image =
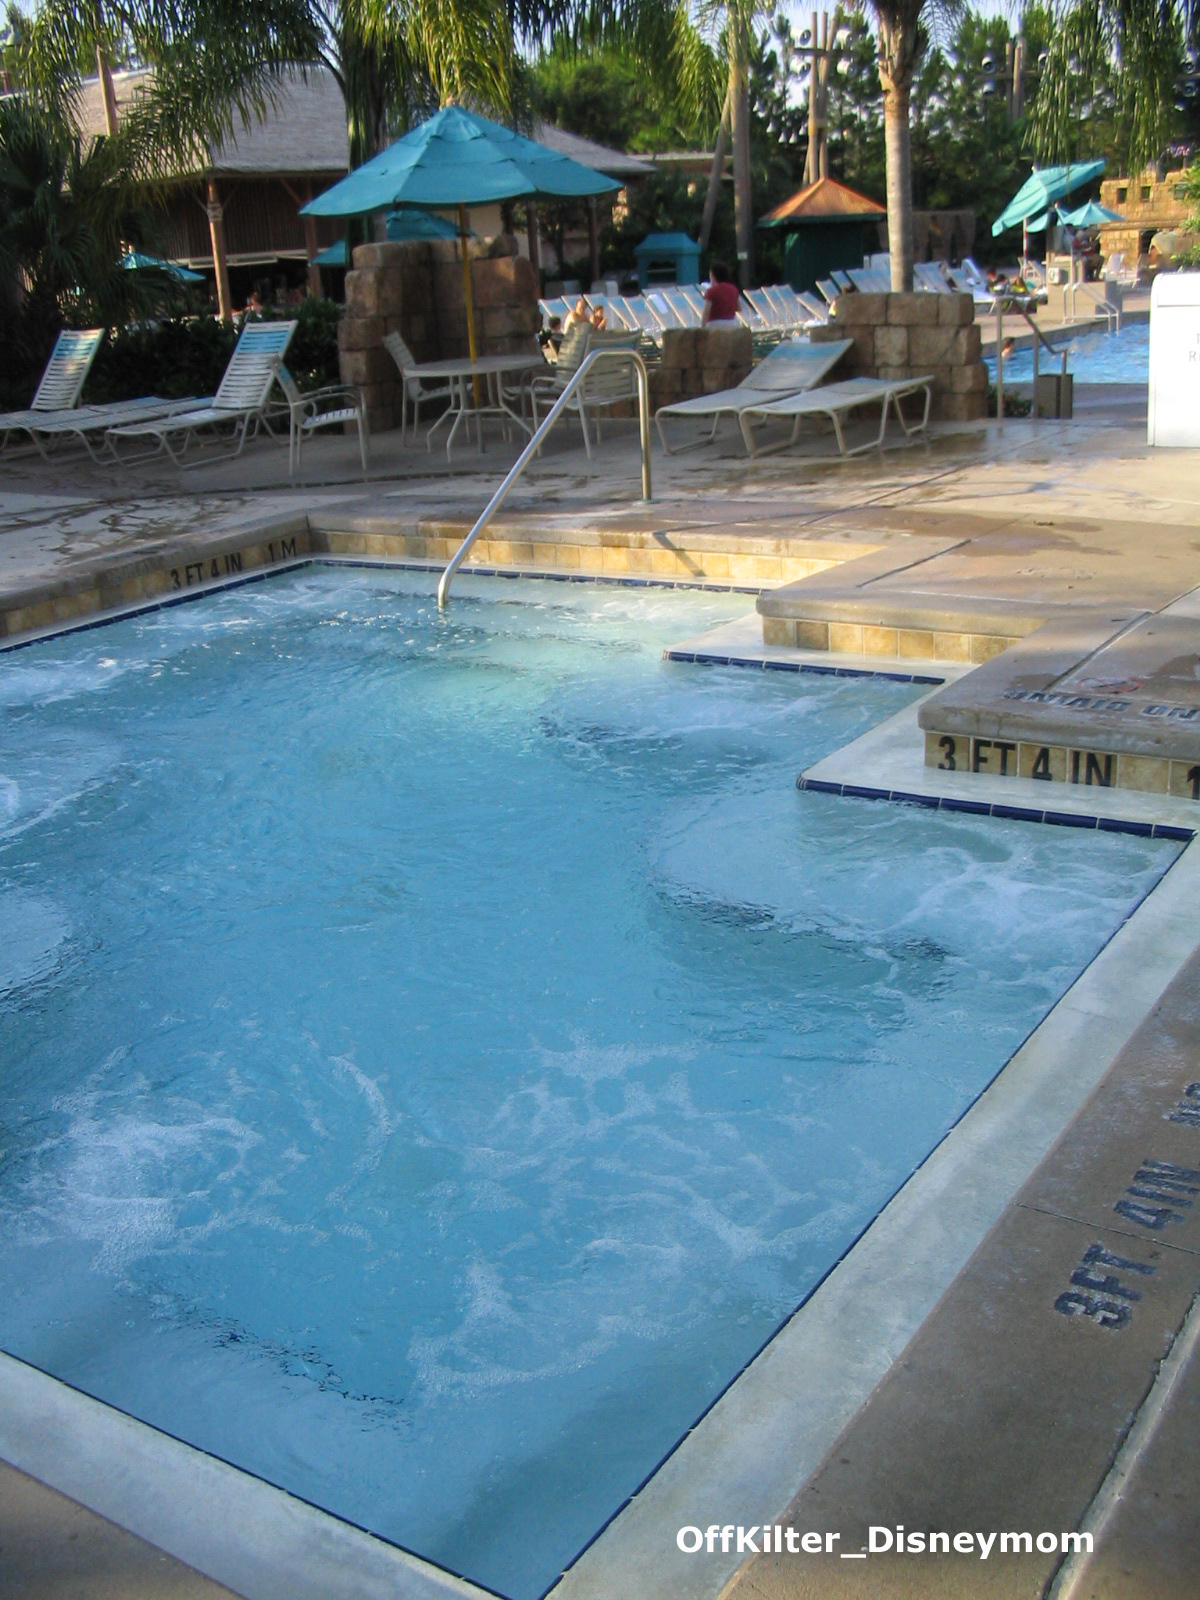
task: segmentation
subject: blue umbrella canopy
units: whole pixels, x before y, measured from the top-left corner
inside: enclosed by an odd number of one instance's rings
[[[435,214],[414,208],[392,212],[385,220],[386,239],[390,242],[415,242],[452,240],[459,237],[459,231],[455,224]],[[341,240],[315,255],[312,264],[322,267],[349,267],[345,240]]]
[[[997,236],[1008,229],[1026,223],[1047,211],[1057,201],[1089,183],[1104,170],[1106,164],[1103,158],[1087,162],[1036,169],[992,225],[992,236]]]
[[[180,283],[200,283],[204,281],[204,275],[179,266],[176,263],[131,250],[125,253],[121,261],[121,266],[128,270],[153,269],[163,272]]]
[[[1062,207],[1058,207],[1058,219],[1061,224],[1076,228],[1089,228],[1112,223],[1118,223],[1125,220],[1120,214],[1091,200],[1073,211],[1065,211]]]
[[[588,197],[615,192],[621,185],[604,175],[458,106],[445,108],[302,208],[302,214],[317,216],[359,216],[395,206],[466,207],[539,196],[558,198]]]

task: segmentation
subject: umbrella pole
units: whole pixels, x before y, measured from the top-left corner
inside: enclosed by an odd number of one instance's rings
[[[469,356],[473,364],[477,358],[477,348],[471,271],[468,249],[467,215],[465,206],[460,205],[458,209],[463,265],[465,308],[466,312]],[[473,377],[474,398],[477,411],[481,405],[479,377],[476,373]]]

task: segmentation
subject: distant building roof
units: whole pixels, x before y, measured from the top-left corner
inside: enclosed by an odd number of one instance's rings
[[[251,174],[343,174],[348,171],[348,142],[344,103],[335,79],[326,68],[314,67],[287,73],[278,89],[276,102],[262,121],[253,120],[248,128],[237,124],[233,135],[210,153],[210,163],[201,170],[244,176]],[[102,94],[98,79],[89,79],[83,84],[81,122],[84,131],[98,136],[105,128]],[[131,103],[151,74],[144,70],[114,73],[118,113]]]
[[[532,136],[537,142],[590,168],[615,178],[637,178],[650,176],[654,169],[650,161],[640,159],[569,132],[547,122],[536,120],[533,127]]]
[[[325,67],[289,71],[280,85],[276,103],[263,119],[245,128],[238,125],[230,138],[213,151],[206,171],[236,175],[345,174],[349,168],[345,107],[337,82]],[[648,177],[654,169],[649,163],[568,132],[546,122],[537,121],[532,136],[546,147],[616,179]],[[99,81],[93,78],[83,84],[81,122],[85,132],[95,135],[104,133],[104,107]],[[113,74],[119,113],[130,104],[150,75],[145,69]]]
[[[761,219],[760,226],[777,226],[823,222],[867,220],[886,216],[886,208],[830,178],[821,178],[797,192]]]
[[[636,257],[661,255],[686,254],[699,254],[700,246],[687,235],[680,233],[654,233],[646,236],[635,248],[634,253]]]

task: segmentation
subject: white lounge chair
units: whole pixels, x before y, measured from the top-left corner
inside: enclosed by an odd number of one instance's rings
[[[826,325],[829,321],[829,308],[809,293],[799,292],[796,297],[802,311],[806,316],[803,326],[807,328]]]
[[[206,434],[236,445],[231,454],[239,455],[247,440],[262,426],[269,426],[266,402],[297,324],[293,321],[280,323],[250,323],[245,326],[214,398],[204,405],[160,419],[111,427],[107,436],[115,458],[125,464],[166,451],[178,465],[191,442]],[[116,443],[130,439],[153,441],[152,448],[129,458],[120,456]]]
[[[840,455],[847,457],[883,447],[889,411],[893,411],[906,436],[910,437],[926,429],[932,398],[932,375],[925,375],[899,380],[855,378],[743,408],[739,415],[739,423],[747,449],[753,455],[783,449],[795,443],[804,417],[826,417],[832,423]],[[880,422],[877,436],[865,443],[849,448],[846,443],[843,424],[850,413],[862,407],[875,404],[880,405]],[[751,430],[756,421],[761,424],[775,419],[792,420],[791,436],[764,449],[755,445]],[[900,406],[903,399],[924,391],[923,413],[919,421],[908,423]]]
[[[350,421],[357,424],[360,453],[364,475],[368,466],[368,437],[363,396],[356,386],[346,385],[327,386],[314,391],[302,392],[286,368],[280,365],[275,376],[287,400],[289,411],[289,478],[300,463],[303,442],[319,430],[335,426],[341,428]]]
[[[663,424],[664,417],[712,418],[712,426],[708,434],[685,448],[712,441],[723,416],[739,418],[747,408],[761,406],[767,398],[799,393],[821,382],[851,346],[852,339],[814,345],[791,339],[780,344],[738,386],[660,407],[654,416],[664,451],[674,453],[667,439]]]
[[[113,427],[168,417],[207,404],[205,400],[195,397],[172,400],[153,396],[92,406],[79,406],[62,413],[49,413],[43,418],[27,425],[32,441],[42,455],[48,456],[51,445],[62,440],[83,445],[95,461],[112,460],[112,451],[108,436]]]
[[[12,437],[30,434],[31,425],[76,407],[83,387],[104,335],[104,329],[73,330],[65,329],[60,332],[29,408],[0,414],[0,449],[6,448]]]

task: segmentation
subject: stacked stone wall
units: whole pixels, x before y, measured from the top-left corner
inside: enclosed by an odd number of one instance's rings
[[[661,360],[650,372],[651,409],[735,386],[750,373],[753,363],[751,330],[732,323],[697,328],[664,331]]]
[[[828,325],[811,331],[812,343],[826,343],[848,338],[854,343],[831,378],[869,376],[890,380],[930,374],[934,380],[931,419],[946,421],[979,421],[987,415],[988,372],[981,359],[981,332],[974,322],[974,300],[967,294],[853,294],[838,297]]]
[[[346,273],[346,312],[339,326],[339,362],[342,382],[359,385],[363,392],[372,433],[399,425],[401,413],[401,382],[398,368],[383,344],[384,335],[398,331],[419,363],[467,356],[468,333],[462,263],[455,243],[389,243],[360,245],[353,253],[353,270]],[[536,352],[540,322],[536,274],[528,261],[511,254],[481,254],[481,245],[471,245],[471,271],[478,353],[484,355]]]

